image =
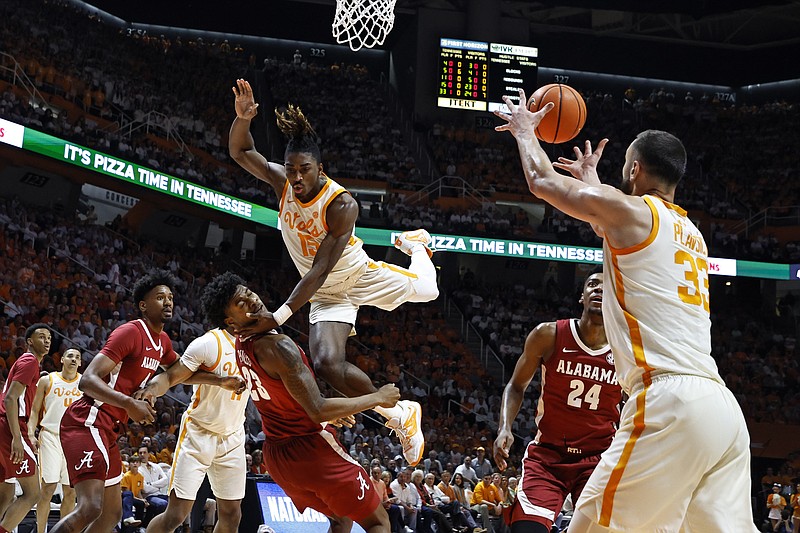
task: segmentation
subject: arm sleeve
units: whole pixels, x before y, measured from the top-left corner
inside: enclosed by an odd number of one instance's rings
[[[124,358],[134,351],[135,347],[135,343],[137,338],[133,330],[136,326],[131,323],[127,323],[112,331],[106,343],[100,351],[100,353],[117,363],[121,362]]]
[[[196,372],[201,366],[207,368],[215,367],[218,362],[217,357],[219,350],[213,334],[209,332],[193,340],[188,346],[181,357],[181,363],[193,372]]]

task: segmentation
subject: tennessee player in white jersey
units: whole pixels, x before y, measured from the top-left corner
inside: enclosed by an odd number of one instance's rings
[[[41,427],[38,436],[38,454],[41,476],[41,491],[36,511],[38,532],[42,533],[46,531],[51,499],[58,484],[62,486],[60,513],[62,518],[71,512],[75,505],[75,491],[70,486],[66,461],[59,438],[61,420],[67,408],[75,400],[83,395],[78,387],[81,374],[77,371],[81,363],[81,354],[78,349],[69,348],[61,356],[62,368],[61,372],[52,372],[39,379],[28,428],[32,443],[36,441],[34,434],[37,425]]]
[[[372,393],[377,390],[369,377],[356,366],[345,361],[345,344],[355,324],[359,306],[368,305],[391,311],[405,302],[428,302],[438,297],[435,268],[431,260],[431,236],[424,229],[401,233],[394,245],[412,258],[409,269],[373,260],[362,250],[362,241],[355,236],[355,223],[359,212],[357,203],[345,189],[324,174],[316,134],[299,108],[290,105],[285,112],[276,112],[278,128],[288,137],[284,166],[268,162],[256,149],[248,127],[258,111],[249,82],[240,79],[234,88],[236,117],[230,130],[229,151],[234,160],[256,177],[272,186],[280,200],[279,220],[282,237],[302,278],[285,303],[272,313],[264,309],[252,315],[258,322],[240,333],[244,336],[267,332],[283,324],[293,313],[310,301],[309,346],[316,374],[346,396],[354,397]],[[386,426],[396,431],[402,442],[404,456],[412,466],[421,460],[424,447],[419,402],[401,401],[393,408],[375,408],[378,413],[387,418]]]
[[[567,214],[590,223],[604,240],[605,295],[603,299],[604,325],[615,359],[619,382],[630,398],[622,410],[619,430],[583,489],[570,526],[570,533],[618,531],[666,532],[755,531],[750,500],[749,437],[741,409],[719,375],[710,353],[710,334],[707,251],[702,235],[680,207],[673,204],[677,184],[686,170],[686,152],[681,142],[669,133],[650,130],[640,133],[627,149],[621,190],[601,184],[595,169],[607,139],[593,153],[588,142],[583,153],[576,149],[577,159],[551,164],[533,132],[552,104],[534,113],[504,97],[510,113],[495,113],[507,122],[495,129],[514,134],[530,191]],[[554,166],[568,171],[580,179],[556,173]],[[524,91],[519,92],[520,102],[526,102]]]
[[[244,413],[250,393],[246,390],[236,362],[234,337],[230,331],[214,328],[190,343],[178,363],[152,380],[142,393],[148,398],[160,396],[173,386],[182,383],[200,371],[216,375],[222,386],[205,384],[195,385],[190,405],[182,419],[171,472],[168,505],[166,511],[153,519],[148,526],[147,532],[171,532],[181,525],[191,511],[198,490],[207,474],[217,500],[219,520],[215,531],[221,533],[237,531],[241,516],[241,502],[245,493],[246,475]]]

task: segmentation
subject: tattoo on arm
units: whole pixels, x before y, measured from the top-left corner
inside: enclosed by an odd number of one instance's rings
[[[281,368],[280,375],[285,387],[306,410],[308,410],[307,402],[315,402],[321,395],[312,374],[303,362],[297,347],[290,339],[286,338],[277,342],[275,353],[279,358]]]

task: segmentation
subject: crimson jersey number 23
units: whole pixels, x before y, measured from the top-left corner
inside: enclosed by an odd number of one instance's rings
[[[675,254],[675,263],[679,265],[686,265],[688,268],[684,271],[684,276],[687,281],[691,282],[691,286],[679,286],[677,289],[680,299],[686,304],[702,306],[705,311],[709,313],[709,282],[708,265],[706,260],[702,258],[693,256],[689,253],[683,250],[678,250]]]

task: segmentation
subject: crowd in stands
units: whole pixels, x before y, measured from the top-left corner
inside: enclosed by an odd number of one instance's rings
[[[256,64],[255,54],[231,43],[158,35],[112,27],[70,5],[51,1],[11,2],[1,5],[2,50],[17,60],[42,93],[59,96],[84,111],[55,114],[43,107],[34,107],[8,89],[0,97],[0,115],[194,182],[274,208],[277,200],[252,178],[230,164],[226,151],[226,134],[231,118],[229,84]],[[590,119],[577,140],[611,138],[598,171],[612,185],[619,180],[625,147],[637,132],[647,128],[667,129],[682,138],[690,155],[689,168],[676,202],[690,210],[704,212],[719,220],[707,227],[712,252],[763,261],[799,259],[797,241],[784,248],[768,231],[745,239],[725,220],[740,220],[769,207],[778,216],[799,204],[797,170],[791,159],[800,113],[797,104],[738,105],[705,95],[679,95],[664,89],[638,94],[633,88],[620,95],[583,88]],[[475,125],[470,115],[467,122],[436,122],[430,126],[427,137],[439,175],[422,176],[389,106],[387,88],[361,65],[269,58],[263,62],[271,104],[282,106],[291,101],[302,106],[321,138],[325,169],[334,177],[386,181],[391,187],[427,184],[440,176],[456,175],[490,197],[493,192],[511,192],[530,197],[520,175],[517,151],[512,138]],[[501,234],[523,239],[544,233],[566,243],[595,246],[599,242],[588,228],[549,210],[542,222],[528,220],[524,212],[501,213],[501,208],[441,208],[433,204],[408,206],[396,201],[370,220],[420,219],[435,231],[475,234]],[[572,156],[571,143],[548,148],[554,156]],[[115,126],[149,124],[131,135]],[[186,150],[165,136],[177,134],[191,149]],[[2,56],[2,67],[8,67],[9,56]]]
[[[207,327],[197,308],[198,296],[206,282],[225,268],[243,268],[210,251],[179,249],[155,242],[132,239],[104,228],[10,200],[0,203],[0,297],[4,309],[0,321],[0,364],[3,374],[26,348],[20,337],[26,326],[39,320],[52,324],[55,333],[52,354],[41,363],[45,372],[59,368],[59,356],[67,346],[80,347],[85,365],[102,346],[112,329],[137,315],[128,289],[139,276],[159,265],[171,269],[178,278],[173,322],[168,328],[178,353]],[[439,477],[444,470],[452,471],[481,448],[491,450],[502,388],[464,344],[459,333],[447,320],[438,303],[400,307],[391,314],[369,307],[360,311],[357,339],[348,343],[348,358],[379,382],[396,382],[405,396],[423,400],[426,406],[423,420],[432,467],[425,467]],[[772,319],[748,311],[731,299],[714,310],[714,353],[722,374],[750,420],[800,424],[800,385],[794,337]],[[558,290],[552,270],[534,284],[494,285],[468,271],[450,295],[466,317],[510,368],[519,355],[526,333],[538,323],[576,314],[575,296]],[[132,422],[120,446],[128,456],[138,455],[143,442],[159,462],[167,463],[174,448],[175,427],[191,395],[191,387],[179,386],[158,402],[158,424],[142,427]],[[344,430],[340,437],[356,459],[369,466],[376,460],[386,469],[398,464],[399,442],[384,426],[364,415],[353,430]],[[275,301],[287,296],[275,287],[292,287],[297,275],[290,269],[252,269],[245,272],[254,285]],[[530,416],[539,389],[536,379],[513,429],[520,436],[509,463],[518,466],[523,446],[535,428]],[[257,412],[248,410],[249,449],[255,474],[264,470],[257,455],[260,427]],[[778,304],[786,325],[792,323],[799,304],[790,294]],[[301,311],[287,325],[292,333],[303,344],[304,315]]]
[[[43,92],[59,96],[80,111],[56,115],[44,107],[34,107],[8,86],[0,91],[0,116],[274,208],[277,199],[227,162],[225,132],[232,117],[229,83],[255,64],[253,58],[237,44],[188,41],[117,30],[53,2],[0,3],[0,49],[17,59]],[[167,329],[178,353],[207,326],[197,307],[202,288],[215,275],[229,268],[246,271],[248,281],[271,301],[282,301],[297,275],[290,269],[247,269],[210,250],[189,250],[128,236],[12,200],[0,201],[0,369],[2,376],[25,349],[22,333],[31,322],[49,322],[55,331],[52,352],[41,364],[44,372],[58,369],[65,348],[79,346],[87,365],[115,327],[137,316],[129,289],[143,273],[166,265],[178,278],[173,322]],[[445,504],[428,482],[428,474],[443,493],[454,491],[462,507],[451,505],[444,514],[450,521],[467,512],[473,520],[490,511],[474,507],[468,495],[483,481],[474,472],[488,467],[503,387],[483,367],[436,303],[401,307],[390,314],[368,307],[359,313],[357,341],[348,342],[348,358],[377,381],[397,383],[405,397],[425,400],[423,425],[428,445],[420,473],[404,470],[398,439],[367,415],[359,416],[356,428],[343,430],[340,438],[357,461],[389,473],[388,493],[402,491],[410,484],[428,492],[440,512]],[[586,91],[591,120],[580,138],[611,137],[599,173],[617,180],[627,141],[644,128],[669,129],[683,139],[692,157],[678,204],[716,216],[709,241],[712,253],[766,261],[800,261],[797,243],[782,244],[766,233],[744,240],[725,222],[768,207],[784,209],[799,204],[797,170],[792,158],[800,114],[797,105],[733,106],[700,97],[680,100],[661,90],[642,98],[630,92],[620,97]],[[290,100],[301,105],[322,138],[323,160],[329,175],[423,185],[433,177],[422,176],[391,113],[384,88],[360,66],[272,61],[264,63],[270,96],[278,106]],[[751,306],[729,299],[713,309],[712,347],[722,375],[750,420],[800,425],[800,372],[794,335],[800,304],[790,294],[779,303],[777,313],[754,313]],[[562,292],[550,272],[535,284],[501,285],[467,272],[451,293],[452,299],[510,371],[530,330],[541,322],[574,315],[576,296]],[[402,196],[390,195],[361,214],[364,225],[427,228],[436,232],[534,239],[546,235],[558,242],[600,246],[591,229],[551,209],[537,227],[525,211],[492,204],[460,209],[404,203]],[[481,191],[527,194],[520,180],[518,154],[510,136],[456,123],[435,123],[427,136],[441,175],[459,176]],[[142,427],[132,422],[119,443],[127,459],[169,464],[175,443],[175,429],[192,391],[180,385],[158,402],[158,424]],[[540,386],[536,380],[513,427],[519,437],[508,464],[519,465],[523,446],[535,428],[530,415]],[[170,118],[156,133],[128,136],[105,125],[130,118],[141,124],[150,110]],[[258,412],[248,409],[250,472],[262,473]],[[303,344],[306,315],[299,311],[286,324],[287,332]],[[158,136],[174,130],[196,153],[180,152]],[[501,493],[512,494],[513,469],[490,481]],[[423,523],[442,519],[432,511],[419,513]],[[555,147],[552,154],[571,156],[569,148]],[[402,529],[417,527],[403,515]],[[193,79],[191,84],[170,82],[176,79]]]

